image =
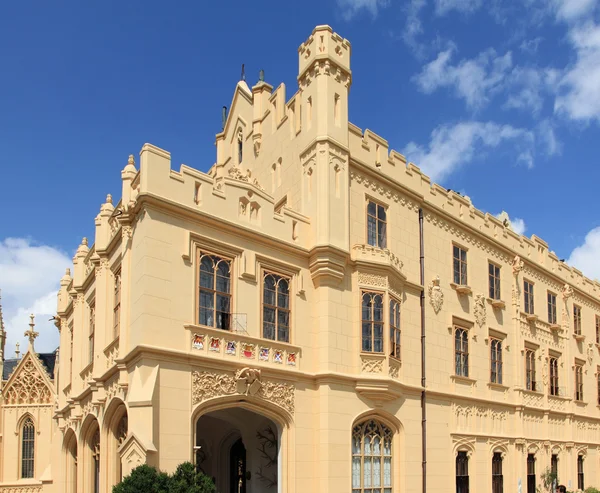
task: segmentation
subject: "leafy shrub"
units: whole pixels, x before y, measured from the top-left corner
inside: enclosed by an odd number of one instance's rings
[[[197,471],[195,466],[191,462],[186,462],[179,465],[170,480],[168,493],[215,493],[215,485],[209,477],[202,473]]]
[[[585,489],[585,493],[600,493],[600,490],[594,487],[587,487],[589,488]]]
[[[132,470],[131,474],[123,479],[119,484],[113,487],[113,493],[216,493],[215,485],[209,477],[202,473],[197,471],[194,465],[188,461],[179,465],[172,476],[158,471],[153,467],[146,465],[142,465]]]

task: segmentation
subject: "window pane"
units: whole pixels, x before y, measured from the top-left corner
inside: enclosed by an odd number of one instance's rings
[[[376,216],[376,204],[373,202],[369,201],[368,203],[367,210],[368,214],[374,216]]]
[[[373,216],[368,216],[367,223],[367,237],[368,235],[367,241],[369,245],[373,246],[377,246],[377,231],[376,220]]]
[[[371,324],[367,323],[363,323],[362,326],[362,350],[365,351],[370,352],[372,351],[371,336]]]
[[[287,309],[289,305],[289,296],[285,293],[281,293],[283,292],[279,291],[278,296],[278,307],[285,308]]]
[[[374,352],[383,352],[383,325],[381,324],[374,324]]]
[[[206,273],[201,271],[200,276],[200,286],[206,288],[210,289],[214,289],[214,278],[213,274]]]

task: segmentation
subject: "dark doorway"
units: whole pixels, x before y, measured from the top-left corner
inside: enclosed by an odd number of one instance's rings
[[[241,438],[240,438],[233,445],[230,452],[230,493],[246,493],[246,450]]]

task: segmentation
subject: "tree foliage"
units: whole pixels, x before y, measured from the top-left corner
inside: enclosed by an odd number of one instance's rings
[[[186,462],[179,465],[173,475],[169,475],[158,471],[153,467],[146,465],[142,465],[132,470],[131,474],[123,479],[119,484],[113,487],[113,493],[216,493],[215,485],[209,477],[202,473],[197,471],[194,465],[189,462]]]

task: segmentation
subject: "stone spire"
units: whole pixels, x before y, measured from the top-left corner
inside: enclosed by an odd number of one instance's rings
[[[0,291],[0,360],[4,360],[5,345],[6,339],[6,334],[2,311],[1,290]]]
[[[20,354],[20,343],[18,342],[16,342],[15,347],[15,356],[18,361]]]
[[[35,327],[34,316],[32,313],[30,316],[30,325],[29,323],[30,329],[26,331],[25,331],[24,335],[29,338],[29,344],[28,351],[35,352],[34,349],[34,342],[37,337],[38,337],[39,333],[34,330]]]

